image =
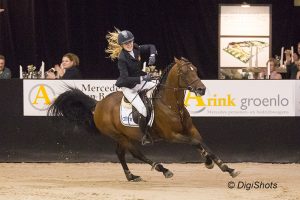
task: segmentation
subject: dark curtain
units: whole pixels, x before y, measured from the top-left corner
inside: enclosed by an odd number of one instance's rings
[[[218,14],[219,4],[227,3],[240,5],[241,1],[233,0],[174,0],[170,1],[156,0],[39,0],[0,0],[0,8],[4,8],[5,12],[0,13],[0,53],[6,56],[7,65],[13,72],[13,77],[19,77],[19,65],[26,66],[30,64],[34,64],[39,67],[42,60],[46,62],[46,68],[50,68],[55,64],[60,62],[62,55],[68,52],[73,52],[80,57],[80,69],[86,79],[113,79],[118,77],[118,71],[115,63],[109,60],[104,52],[107,44],[105,38],[107,31],[112,31],[114,27],[130,30],[134,33],[137,43],[142,44],[152,43],[156,45],[159,53],[158,60],[159,69],[172,62],[174,56],[178,57],[183,56],[189,59],[198,67],[200,76],[205,79],[217,79],[218,69]],[[279,55],[281,46],[286,46],[296,45],[300,38],[300,9],[293,6],[293,0],[253,0],[246,2],[254,4],[272,4],[272,55]]]

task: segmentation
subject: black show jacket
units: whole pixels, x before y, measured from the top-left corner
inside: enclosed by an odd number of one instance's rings
[[[117,79],[116,86],[119,87],[123,87],[132,88],[139,84],[141,80],[140,81],[140,76],[142,76],[146,74],[146,73],[142,71],[142,68],[141,55],[146,54],[150,55],[153,54],[158,54],[154,45],[143,45],[139,46],[135,43],[134,45],[133,51],[135,59],[125,50],[123,48],[118,58],[118,67],[120,74],[119,78]]]

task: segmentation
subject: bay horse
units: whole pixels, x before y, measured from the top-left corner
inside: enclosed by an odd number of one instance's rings
[[[188,111],[184,105],[185,90],[189,90],[197,95],[204,95],[206,87],[197,75],[197,68],[185,58],[177,59],[175,57],[175,62],[168,67],[164,72],[156,89],[153,94],[153,106],[155,115],[153,124],[150,130],[151,135],[169,142],[190,144],[196,148],[205,160],[205,166],[210,169],[213,168],[214,162],[223,172],[227,172],[233,177],[238,176],[239,172],[229,167],[206,146],[200,134],[193,123]],[[144,156],[137,146],[135,142],[141,140],[142,134],[139,128],[133,127],[125,127],[120,121],[120,104],[123,96],[122,92],[115,92],[108,95],[102,100],[98,102],[85,94],[78,89],[74,88],[70,88],[66,92],[62,93],[52,104],[49,108],[48,115],[58,115],[66,117],[69,120],[79,124],[86,123],[90,126],[95,126],[99,132],[113,139],[117,144],[116,153],[124,171],[126,177],[128,181],[142,181],[141,177],[136,175],[132,174],[127,165],[124,154],[128,151],[137,159],[151,165],[157,172],[162,172],[166,179],[173,176],[172,172],[160,163],[156,163]]]

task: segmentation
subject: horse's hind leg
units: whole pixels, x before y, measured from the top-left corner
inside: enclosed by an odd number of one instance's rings
[[[214,163],[212,159],[207,155],[205,157],[204,155],[205,161],[205,167],[209,169],[212,169],[214,167]],[[201,155],[202,155],[202,152],[198,149]]]
[[[240,174],[240,172],[228,167],[226,164],[224,164],[222,160],[213,153],[210,150],[202,141],[201,143],[196,145],[197,148],[200,152],[203,157],[207,158],[206,162],[214,161],[217,165],[223,172],[227,172],[234,178]]]
[[[140,176],[133,175],[130,171],[127,165],[125,158],[125,150],[118,142],[117,144],[116,153],[121,164],[124,171],[126,177],[128,181],[131,181],[138,182],[142,180]]]
[[[164,174],[165,178],[170,178],[174,175],[173,174],[169,169],[162,167],[164,166],[160,163],[157,163],[152,161],[144,156],[136,147],[131,144],[127,147],[129,151],[133,156],[134,157],[152,166],[152,169],[154,169],[159,172],[162,172]]]

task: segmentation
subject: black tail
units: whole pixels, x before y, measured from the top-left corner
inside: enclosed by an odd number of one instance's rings
[[[73,122],[78,125],[88,126],[89,127],[93,127],[94,125],[93,117],[93,113],[92,113],[96,105],[97,101],[94,99],[86,95],[80,90],[76,88],[74,88],[68,87],[68,90],[60,95],[58,97],[52,104],[49,108],[48,111],[47,115],[50,116],[64,116],[68,121]]]

